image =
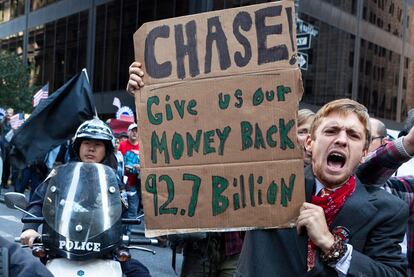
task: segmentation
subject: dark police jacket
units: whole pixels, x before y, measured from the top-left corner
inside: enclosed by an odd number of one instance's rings
[[[355,191],[347,200],[330,227],[341,226],[347,228],[350,232],[350,239],[348,243],[353,246],[352,258],[347,276],[406,276],[406,263],[401,254],[401,249],[399,245],[404,236],[408,214],[407,205],[401,200],[381,189],[374,187],[365,187],[358,179]],[[335,269],[322,262],[317,252],[315,267],[307,273],[307,235],[297,235],[296,228],[286,229],[258,230],[247,232],[238,265],[237,276],[270,276],[274,277],[297,276],[337,276]],[[310,166],[305,171],[306,201],[309,202],[315,185],[315,179]]]

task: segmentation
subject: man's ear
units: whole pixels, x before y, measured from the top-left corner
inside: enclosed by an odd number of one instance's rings
[[[363,154],[361,158],[360,163],[363,163],[364,162],[366,157],[368,153],[368,149],[364,149],[366,150],[363,150]]]
[[[312,135],[308,134],[305,140],[305,146],[304,144],[306,151],[308,151],[310,153],[312,152],[312,148],[313,142],[311,138],[311,136]]]

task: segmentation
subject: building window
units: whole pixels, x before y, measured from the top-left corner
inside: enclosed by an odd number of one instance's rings
[[[365,75],[370,75],[371,73],[372,62],[370,61],[366,61],[365,70]]]
[[[361,73],[363,73],[364,63],[364,59],[362,58],[360,58],[359,71]]]
[[[58,20],[45,25],[37,26],[29,31],[28,62],[31,66],[32,79],[34,84],[41,86],[49,82],[50,91],[54,91],[70,78],[80,72],[82,68],[86,67],[86,41],[88,21],[88,12],[84,11]]]
[[[353,68],[354,62],[354,53],[352,50],[349,54],[349,67]]]
[[[389,15],[390,13],[393,17],[394,15],[394,3],[391,3],[389,9]]]
[[[31,11],[34,11],[41,8],[46,7],[46,6],[54,3],[59,1],[61,0],[31,0],[31,6],[30,4]]]
[[[25,1],[23,0],[0,0],[0,22],[3,22],[11,20],[20,16],[24,15],[24,5]]]
[[[310,95],[314,94],[313,93],[313,80],[306,80],[305,83],[305,94]]]
[[[16,53],[18,55],[22,55],[23,43],[23,33],[21,32],[10,36],[3,38],[5,39],[0,40],[1,44],[1,50],[5,50],[7,51]]]
[[[120,90],[124,90],[128,79],[128,70],[129,66],[134,60],[134,48],[133,35],[138,28],[145,22],[190,14],[196,12],[201,12],[203,7],[201,1],[193,1],[185,0],[175,1],[165,0],[161,1],[147,0],[118,0],[97,6],[96,13],[96,28],[94,69],[93,88],[95,92]]]
[[[357,0],[352,0],[351,13],[355,15],[357,14]]]

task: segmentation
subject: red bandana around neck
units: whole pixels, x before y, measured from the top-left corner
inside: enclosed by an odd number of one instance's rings
[[[355,177],[352,175],[344,185],[328,195],[324,197],[318,196],[312,196],[311,203],[319,206],[323,208],[327,224],[330,228],[330,226],[338,213],[343,206],[348,197],[355,191],[356,184]],[[308,258],[307,256],[308,272],[314,267],[315,261],[315,255],[316,247],[310,239],[308,241]]]
[[[322,207],[324,211],[328,226],[332,223],[337,214],[344,204],[347,198],[354,192],[355,188],[355,177],[351,176],[345,184],[327,196],[323,197],[317,196],[312,196],[311,203],[316,205]]]

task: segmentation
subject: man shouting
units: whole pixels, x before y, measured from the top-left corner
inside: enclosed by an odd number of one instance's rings
[[[406,266],[398,243],[403,239],[408,212],[406,204],[384,190],[374,187],[366,187],[352,174],[366,153],[370,142],[370,131],[369,118],[366,108],[353,100],[342,99],[333,101],[322,107],[316,115],[305,145],[306,149],[312,153],[312,163],[305,171],[306,202],[301,207],[296,228],[249,231],[246,235],[237,271],[238,276],[406,276]]]

